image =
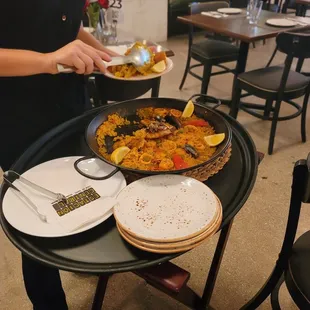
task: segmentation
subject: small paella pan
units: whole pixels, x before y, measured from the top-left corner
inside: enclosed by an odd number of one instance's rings
[[[169,173],[175,173],[179,174],[192,171],[200,167],[204,167],[215,161],[229,149],[231,145],[232,134],[230,126],[226,121],[215,109],[220,103],[214,98],[203,95],[194,95],[187,101],[170,98],[146,98],[127,101],[111,105],[106,108],[92,120],[86,130],[86,140],[89,147],[95,156],[116,168],[109,175],[101,177],[94,177],[86,174],[79,169],[78,164],[90,157],[84,157],[75,162],[75,168],[80,174],[93,179],[107,179],[120,170],[146,175]],[[194,97],[205,98],[203,103],[193,102]],[[216,103],[213,108],[207,107],[206,101]]]

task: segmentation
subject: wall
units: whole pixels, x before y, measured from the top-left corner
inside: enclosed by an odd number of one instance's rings
[[[144,39],[159,42],[167,40],[167,18],[168,0],[122,0],[124,18],[123,23],[118,26],[119,28],[130,32]]]

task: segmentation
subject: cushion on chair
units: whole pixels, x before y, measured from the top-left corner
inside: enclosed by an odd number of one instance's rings
[[[174,293],[178,293],[181,289],[188,281],[190,277],[190,273],[178,266],[170,262],[167,262],[160,265],[155,266],[135,271],[136,274],[146,280],[150,284],[160,289],[165,289],[169,291]]]
[[[200,42],[198,42],[193,44],[191,50],[193,59],[196,55],[207,60],[217,59],[222,58],[225,60],[227,57],[228,61],[230,61],[237,60],[239,51],[239,48],[227,42],[215,40],[204,40]]]
[[[257,88],[267,92],[278,92],[284,68],[283,66],[273,66],[275,67],[270,67],[251,71],[240,74],[238,78],[241,82]],[[287,93],[296,91],[305,88],[310,83],[310,78],[303,75],[299,73],[294,71],[290,71],[285,90]]]
[[[287,286],[296,304],[303,309],[310,309],[310,230],[304,234],[297,240],[293,246],[292,253],[288,265],[288,270],[286,274],[286,280]]]

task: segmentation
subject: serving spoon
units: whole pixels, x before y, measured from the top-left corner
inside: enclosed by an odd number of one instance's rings
[[[114,66],[116,65],[133,64],[138,71],[142,70],[151,63],[151,52],[146,48],[142,46],[138,46],[134,45],[131,49],[130,53],[126,56],[122,56],[112,57],[111,61],[107,62],[102,60],[106,67]],[[59,73],[70,73],[75,71],[73,67],[71,67],[65,66],[61,64],[57,64],[57,68]],[[100,71],[99,68],[95,67],[95,71]]]

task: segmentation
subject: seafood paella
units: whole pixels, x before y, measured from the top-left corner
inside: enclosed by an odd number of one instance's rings
[[[100,154],[107,160],[113,163],[127,168],[152,171],[164,171],[184,169],[198,165],[210,159],[216,150],[216,146],[220,144],[225,138],[225,133],[220,133],[216,134],[213,127],[205,120],[195,115],[194,110],[194,105],[190,100],[183,111],[167,108],[156,108],[150,107],[138,109],[136,113],[138,121],[131,121],[116,114],[109,115],[107,120],[100,125],[96,132],[96,137]],[[135,129],[129,134],[118,134],[117,130],[123,126],[135,126]]]
[[[145,76],[154,73],[159,73],[163,72],[166,68],[167,62],[166,54],[164,51],[156,53],[154,53],[152,49],[146,45],[145,45],[140,42],[136,42],[133,46],[126,51],[125,54],[126,55],[130,54],[132,47],[140,47],[146,49],[150,54],[150,62],[146,63],[144,66],[137,68],[132,64],[128,64],[112,66],[108,67],[107,70],[116,77],[121,78],[130,78],[136,76],[143,75]]]

